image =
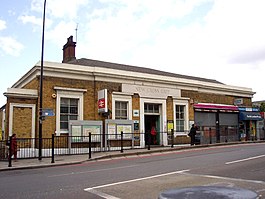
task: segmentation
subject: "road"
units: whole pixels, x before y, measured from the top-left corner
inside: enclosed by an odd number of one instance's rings
[[[176,188],[200,186],[211,186],[236,187],[253,191],[261,198],[265,198],[265,143],[256,143],[254,144],[243,144],[204,148],[197,148],[179,151],[160,153],[150,155],[132,156],[114,159],[109,159],[98,161],[90,161],[82,164],[44,168],[40,169],[19,170],[0,172],[0,198],[15,198],[28,199],[45,198],[54,199],[61,198],[65,199],[72,198],[89,198],[128,199],[132,198],[137,199],[150,199],[157,198],[160,193],[166,190]]]

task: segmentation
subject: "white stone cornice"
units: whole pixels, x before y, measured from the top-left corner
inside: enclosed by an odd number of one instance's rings
[[[14,97],[29,98],[35,99],[38,98],[38,91],[33,89],[22,89],[12,88],[8,88],[6,93],[5,91],[4,95],[7,97]]]
[[[151,74],[143,73],[135,71],[123,71],[115,69],[101,67],[87,66],[78,65],[72,64],[49,62],[44,62],[44,76],[52,77],[65,78],[69,78],[73,79],[93,81],[93,80],[110,82],[131,84],[138,85],[142,85],[175,89],[182,89],[201,92],[220,94],[235,96],[249,97],[252,98],[255,93],[251,88],[242,87],[234,86],[218,83],[209,82],[200,80],[196,80],[187,78],[179,78],[160,75]],[[38,76],[40,73],[40,61],[34,67],[12,86],[15,88],[21,88]]]
[[[64,87],[56,87],[55,85],[54,89],[57,90],[64,91],[79,92],[87,92],[87,89],[81,89]]]

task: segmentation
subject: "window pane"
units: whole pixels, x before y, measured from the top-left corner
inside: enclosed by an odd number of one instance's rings
[[[70,107],[70,113],[73,114],[77,114],[78,112],[78,107]]]
[[[117,102],[115,102],[115,107],[116,109],[120,109],[120,102],[115,101]]]
[[[78,104],[78,99],[70,99],[70,105],[73,106],[77,106]]]
[[[60,111],[61,109],[61,113],[68,113],[68,107],[62,107],[62,105]]]
[[[160,105],[158,104],[146,104],[144,105],[145,109],[144,112],[147,113],[159,113],[159,109]]]
[[[78,103],[79,99],[65,98],[61,98],[60,101],[60,129],[67,130],[68,130],[68,121],[71,120],[77,120],[78,118]]]
[[[176,105],[176,114],[175,112],[176,118],[176,130],[179,131],[183,131],[185,130],[184,128],[185,120],[185,116],[184,109],[185,111],[185,106],[181,105]]]
[[[68,121],[68,116],[66,115],[61,115],[60,118],[61,121]]]
[[[78,118],[78,116],[76,115],[71,115],[70,118],[70,120],[77,120]]]
[[[68,128],[68,122],[62,122],[61,120],[60,125],[60,129],[62,129],[67,130]]]
[[[121,116],[126,117],[127,115],[127,110],[121,110],[120,114],[121,112]]]
[[[69,102],[69,99],[65,98],[61,98],[61,106],[64,105],[68,106]]]
[[[128,106],[128,102],[126,102],[116,101],[115,104],[115,119],[129,119],[127,118],[128,116],[128,112],[127,108]]]
[[[121,104],[121,109],[127,109],[127,103],[123,102]]]

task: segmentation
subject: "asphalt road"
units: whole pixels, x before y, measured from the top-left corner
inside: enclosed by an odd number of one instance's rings
[[[45,198],[54,199],[60,198],[64,199],[73,198],[89,198],[128,199],[132,198],[137,199],[149,199],[157,198],[160,193],[170,189],[187,187],[208,186],[212,186],[236,188],[246,189],[255,192],[259,198],[265,198],[265,143],[258,143],[254,144],[244,144],[225,146],[206,148],[201,148],[148,155],[136,156],[82,163],[84,164],[53,167],[38,169],[6,171],[0,173],[0,198],[15,198],[28,199]]]

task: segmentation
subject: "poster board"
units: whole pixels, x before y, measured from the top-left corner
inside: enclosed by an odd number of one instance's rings
[[[94,142],[100,140],[99,138],[101,133],[100,130],[101,132],[101,126],[99,125],[84,125],[83,127],[83,131],[84,141],[87,141],[88,143],[89,139],[89,134],[90,132],[92,136],[91,137],[91,141]]]
[[[91,133],[91,141],[94,142],[102,142],[102,129],[103,131],[102,125],[103,127],[102,121],[86,120],[70,120],[69,123],[69,135],[71,138],[71,142],[88,142],[89,140],[89,133]]]
[[[121,132],[125,133],[122,135],[124,135],[123,139],[133,139],[134,129],[134,121],[132,120],[105,120],[105,130],[107,138],[108,139],[114,140],[118,139],[117,140],[121,139]]]
[[[123,139],[131,139],[132,137],[132,132],[133,134],[132,127],[130,124],[117,124],[117,131],[118,139],[121,139],[121,132],[125,133],[123,135]]]

